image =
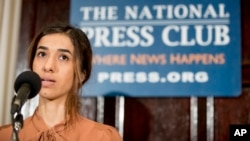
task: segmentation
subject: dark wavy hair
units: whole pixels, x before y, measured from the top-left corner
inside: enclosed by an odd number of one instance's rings
[[[67,35],[71,40],[72,43],[74,47],[74,83],[70,93],[67,97],[67,99],[65,105],[65,118],[68,114],[69,116],[69,120],[72,121],[77,117],[77,113],[81,112],[80,111],[81,103],[79,96],[79,90],[86,81],[90,78],[92,67],[92,52],[91,45],[88,38],[84,32],[81,29],[77,28],[65,23],[58,23],[54,24],[48,25],[41,30],[32,41],[29,47],[28,52],[28,63],[30,69],[32,70],[33,68],[33,63],[37,48],[38,43],[42,37],[46,36],[46,35],[58,33]],[[81,77],[84,76],[84,78]]]

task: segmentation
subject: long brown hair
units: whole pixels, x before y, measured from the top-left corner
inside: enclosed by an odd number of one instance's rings
[[[65,117],[69,115],[69,121],[71,122],[75,120],[80,109],[81,105],[80,99],[78,93],[83,84],[85,84],[89,78],[91,74],[92,64],[92,52],[90,43],[88,38],[84,32],[80,29],[72,26],[68,24],[60,23],[56,23],[58,24],[53,24],[49,25],[42,29],[32,41],[29,47],[28,54],[28,63],[30,69],[32,70],[33,64],[33,62],[37,48],[38,43],[42,37],[48,35],[48,34],[61,33],[66,35],[70,38],[72,43],[74,47],[74,71],[75,69],[74,76],[74,83],[69,95],[68,94],[67,99],[65,105]],[[84,76],[83,80],[82,76]]]

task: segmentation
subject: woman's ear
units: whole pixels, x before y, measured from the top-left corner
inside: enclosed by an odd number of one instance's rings
[[[80,77],[80,81],[82,84],[85,79],[85,73],[81,73]]]

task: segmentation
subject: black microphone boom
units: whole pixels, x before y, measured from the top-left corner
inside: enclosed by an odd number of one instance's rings
[[[41,87],[41,80],[39,76],[39,75],[34,72],[30,71],[26,71],[22,73],[16,78],[16,80],[14,86],[16,94],[14,98],[13,99],[12,103],[11,112],[12,115],[16,113],[16,112],[20,112],[21,108],[28,98],[29,99],[30,99],[36,96],[39,91],[40,91]]]

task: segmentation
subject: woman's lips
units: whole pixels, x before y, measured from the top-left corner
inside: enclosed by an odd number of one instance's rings
[[[43,87],[47,87],[52,85],[57,81],[50,79],[42,79],[42,85]]]

